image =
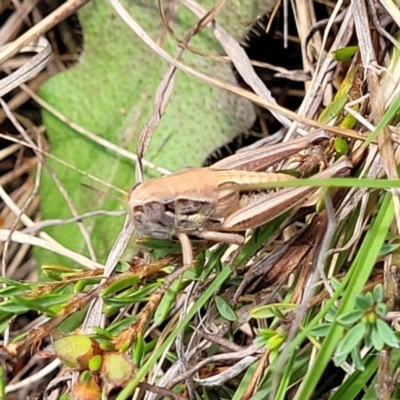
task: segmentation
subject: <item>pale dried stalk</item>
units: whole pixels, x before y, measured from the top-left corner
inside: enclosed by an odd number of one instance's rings
[[[300,115],[276,104],[266,100],[255,94],[232,84],[215,79],[196,70],[176,60],[154,42],[151,38],[129,14],[118,0],[109,0],[117,13],[138,36],[143,42],[164,59],[181,70],[201,81],[214,87],[225,90],[238,95],[251,101],[256,104],[269,110],[274,111],[289,118],[290,119],[311,127],[324,129],[338,136],[359,139],[363,139],[358,133],[349,129],[324,125],[318,122]]]
[[[88,0],[68,0],[54,11],[35,25],[6,47],[0,50],[0,64],[17,54],[23,46],[37,39],[60,22],[76,11],[78,9],[88,2]]]

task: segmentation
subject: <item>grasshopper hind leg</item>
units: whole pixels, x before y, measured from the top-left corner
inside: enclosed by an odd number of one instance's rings
[[[244,237],[238,234],[228,233],[213,231],[205,231],[197,233],[196,232],[196,236],[200,237],[200,238],[212,241],[240,245],[244,244],[245,239],[244,238]]]
[[[239,246],[244,244],[244,237],[240,235],[236,234],[228,233],[213,231],[202,231],[194,233],[198,237],[207,240],[226,243],[239,245]],[[177,233],[177,236],[181,244],[182,250],[182,255],[184,268],[190,268],[193,263],[193,253],[192,248],[189,237],[186,233]]]
[[[191,244],[188,235],[184,233],[178,233],[177,236],[181,244],[182,249],[182,253],[183,263],[184,268],[189,268],[192,266],[193,262],[193,253]]]

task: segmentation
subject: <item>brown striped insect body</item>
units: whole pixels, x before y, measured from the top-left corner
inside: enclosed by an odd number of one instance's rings
[[[129,197],[129,210],[134,224],[140,236],[167,239],[177,235],[183,247],[184,264],[192,264],[192,256],[188,234],[211,240],[242,244],[244,238],[236,233],[260,226],[307,199],[317,189],[308,187],[302,187],[283,189],[268,195],[264,198],[249,197],[245,205],[241,200],[243,193],[265,189],[265,183],[294,180],[291,176],[280,173],[256,172],[250,169],[264,169],[275,162],[322,140],[327,140],[326,134],[319,132],[307,138],[302,138],[285,145],[273,145],[275,152],[271,152],[271,148],[262,148],[232,156],[207,168],[196,168],[149,180],[134,187]],[[322,178],[341,175],[350,170],[351,164],[347,161],[343,161],[318,174]]]

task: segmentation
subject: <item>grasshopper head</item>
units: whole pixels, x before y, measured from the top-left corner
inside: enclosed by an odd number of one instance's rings
[[[141,236],[150,237],[160,239],[170,239],[174,232],[175,222],[174,213],[167,209],[161,200],[156,198],[150,198],[142,196],[141,185],[139,185],[134,187],[129,197],[129,211],[136,229]]]

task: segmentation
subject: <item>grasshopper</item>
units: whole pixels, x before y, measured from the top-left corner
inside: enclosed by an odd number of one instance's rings
[[[318,131],[307,136],[284,143],[242,152],[223,159],[210,167],[190,169],[146,181],[135,186],[129,196],[129,211],[139,235],[152,238],[169,239],[175,235],[181,242],[184,266],[190,266],[193,261],[192,250],[188,235],[196,236],[204,239],[241,245],[245,238],[237,233],[262,225],[304,201],[317,190],[316,188],[300,187],[284,189],[255,200],[250,196],[243,196],[243,193],[262,189],[264,182],[293,180],[291,176],[280,173],[259,172],[300,151],[329,139],[329,135],[323,131]],[[352,167],[349,161],[343,161],[329,167],[315,176],[319,179],[345,174]]]

